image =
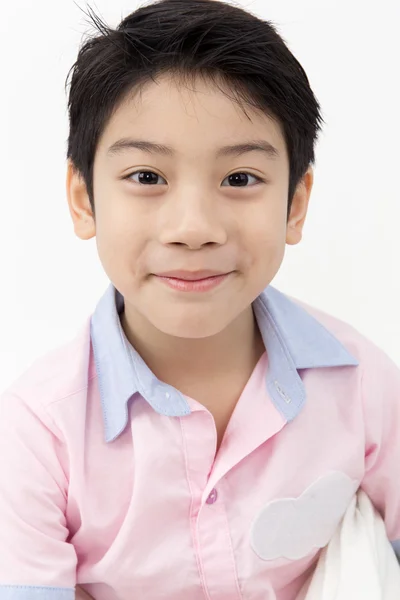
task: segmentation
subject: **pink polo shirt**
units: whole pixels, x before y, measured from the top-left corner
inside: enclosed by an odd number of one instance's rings
[[[400,372],[388,356],[350,326],[268,286],[252,305],[266,348],[239,399],[216,458],[216,430],[212,414],[198,402],[157,379],[125,337],[119,320],[124,298],[111,284],[74,339],[39,359],[0,396],[0,600],[73,600],[78,583],[98,600],[293,600],[314,569],[321,549],[328,544],[357,489],[362,486],[384,519],[388,536],[395,549],[400,551]]]

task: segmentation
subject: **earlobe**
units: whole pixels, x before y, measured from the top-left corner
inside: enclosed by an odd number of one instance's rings
[[[296,245],[301,241],[302,237],[303,229],[306,217],[307,212],[307,208],[306,197],[297,195],[293,202],[291,212],[287,226],[287,232],[286,243],[289,245]]]
[[[302,229],[294,227],[295,226],[288,225],[286,239],[286,243],[289,245],[295,245],[299,243],[301,241],[302,237]]]
[[[74,228],[75,233],[80,239],[85,240],[93,238],[96,234],[95,227],[95,223],[91,207],[86,185],[81,175],[74,166],[71,161],[68,161],[66,181],[66,190],[68,205]]]

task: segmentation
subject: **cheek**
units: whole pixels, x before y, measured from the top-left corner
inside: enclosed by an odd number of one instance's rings
[[[146,241],[145,236],[145,228],[139,226],[137,220],[125,218],[121,218],[115,213],[98,215],[96,227],[96,240],[99,257],[107,273],[112,269],[127,270],[131,272],[140,268],[140,257],[143,253],[143,249]]]
[[[262,280],[267,279],[268,283],[276,274],[279,269],[284,257],[286,242],[286,228],[284,220],[268,219],[259,219],[257,224],[253,229],[250,236],[247,239],[247,254],[251,263],[251,266],[254,271],[254,275]]]
[[[286,234],[286,223],[283,215],[278,218],[274,215],[259,214],[259,218],[254,219],[251,226],[248,230],[247,236],[248,246],[252,248],[252,254],[259,256],[263,256],[273,254],[280,251],[285,246]]]
[[[253,252],[254,265],[259,272],[263,274],[268,273],[275,274],[279,268],[283,259],[285,251],[285,239],[281,236],[278,238],[265,235],[263,238],[258,240],[258,244],[255,239],[255,242]]]

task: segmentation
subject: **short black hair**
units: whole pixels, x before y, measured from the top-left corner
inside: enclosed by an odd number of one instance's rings
[[[176,75],[182,83],[195,81],[198,75],[218,85],[218,81],[233,94],[230,98],[238,103],[247,116],[244,104],[258,109],[278,123],[286,144],[290,168],[288,195],[288,216],[296,187],[311,164],[315,164],[314,149],[323,120],[318,102],[310,86],[307,75],[278,32],[276,24],[261,19],[240,7],[217,0],[159,0],[140,7],[123,19],[116,29],[111,28],[89,7],[88,15],[97,32],[81,45],[76,61],[67,74],[66,85],[72,71],[68,101],[69,125],[67,157],[85,182],[92,209],[95,215],[93,188],[93,165],[98,142],[111,116],[132,91],[139,91],[143,85],[165,73]]]

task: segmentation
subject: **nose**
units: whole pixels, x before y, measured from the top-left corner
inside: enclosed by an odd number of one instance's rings
[[[192,190],[190,194],[187,192],[167,201],[163,207],[160,228],[160,240],[162,244],[183,244],[192,249],[197,249],[207,244],[216,244],[223,245],[228,237],[221,209],[217,205],[218,200],[210,194],[206,197],[197,190]]]

